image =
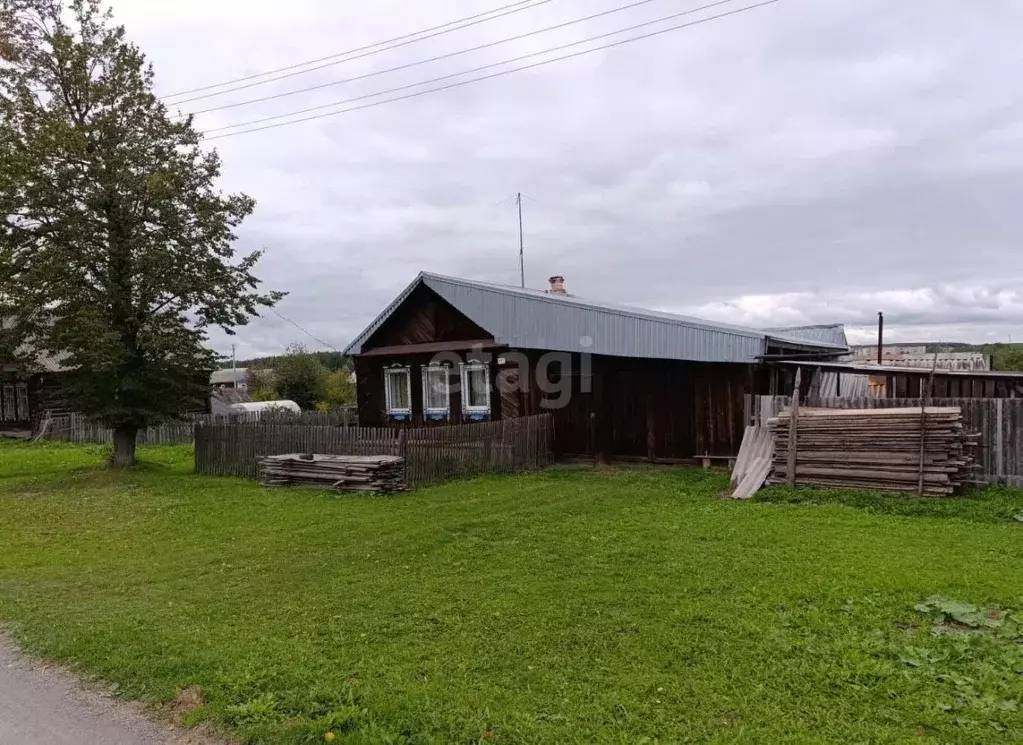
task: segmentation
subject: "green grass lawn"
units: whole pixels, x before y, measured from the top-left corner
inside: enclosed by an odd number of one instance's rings
[[[194,477],[187,448],[142,449],[143,468],[128,475],[103,471],[101,448],[4,444],[0,446],[0,617],[25,647],[110,682],[127,698],[169,703],[183,686],[201,686],[206,704],[186,716],[247,743],[323,742],[328,730],[341,742],[1009,743],[1023,734],[1023,634],[1011,613],[983,614],[938,601],[914,607],[934,595],[979,606],[1023,609],[1023,499],[1019,491],[988,491],[969,499],[943,502],[807,491],[771,490],[749,504],[719,500],[727,478],[695,470],[564,470],[453,483],[393,498],[335,497],[311,490],[267,491],[248,481]]]

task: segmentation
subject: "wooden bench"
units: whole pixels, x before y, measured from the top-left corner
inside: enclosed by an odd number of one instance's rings
[[[728,469],[731,470],[734,468],[737,456],[710,455],[705,453],[705,454],[694,457],[701,462],[703,469],[710,469],[714,461],[726,461]]]

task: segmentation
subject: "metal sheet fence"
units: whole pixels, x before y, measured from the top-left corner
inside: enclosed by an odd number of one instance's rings
[[[975,479],[984,483],[1023,486],[1023,399],[989,398],[933,398],[927,400],[930,406],[958,406],[962,411],[966,430],[980,434],[980,443],[976,453],[978,464]],[[812,399],[804,404],[813,407],[851,409],[886,408],[919,408],[922,402],[920,398],[906,398],[898,399],[865,397],[861,398],[830,398]],[[746,419],[750,424],[761,425],[790,404],[790,397],[784,396],[746,396]]]
[[[313,426],[277,423],[252,423],[199,425],[195,429],[195,452],[196,472],[201,474],[258,478],[258,458],[268,455],[308,452],[335,455],[398,455],[406,458],[406,479],[414,487],[456,478],[545,467],[552,463],[553,424],[550,414],[497,421],[431,428],[386,428]]]

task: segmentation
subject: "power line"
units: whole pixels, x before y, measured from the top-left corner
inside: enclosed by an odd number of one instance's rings
[[[294,321],[286,317],[274,308],[270,307],[269,309],[282,320],[293,326],[324,347],[339,354],[344,354],[334,346],[317,337],[306,329]]]
[[[452,79],[574,47],[696,13],[735,1],[731,0],[717,0],[709,4],[660,18],[573,42],[438,77],[372,93],[298,110],[205,130],[207,134],[260,124],[382,96]],[[543,62],[529,65],[495,74],[390,99],[376,103],[380,104],[410,98],[430,92],[444,90],[466,84],[566,59],[656,35],[656,33],[641,36]],[[371,107],[366,105],[327,114],[323,116]],[[733,14],[727,13],[702,19],[698,23],[711,20]],[[696,24],[691,23],[666,29],[665,32]],[[294,121],[296,123],[319,117],[310,117]],[[227,135],[217,135],[207,139],[216,139]]]
[[[726,12],[566,55],[470,79],[348,108],[240,131],[214,135],[204,139],[213,140],[261,131],[351,112],[434,93],[570,59],[678,30],[702,24],[779,2],[779,0],[764,0],[764,1]],[[250,126],[392,93],[429,84],[542,55],[666,21],[714,7],[730,0],[720,0],[715,3],[634,26],[546,50],[456,73],[388,90],[283,114],[207,130],[207,133]]]
[[[254,87],[370,56],[464,29],[547,4],[554,0],[520,0],[520,1],[472,16],[388,40],[309,61],[232,80],[167,95],[164,99],[175,98],[193,93],[198,93],[241,83],[247,84],[172,102],[171,105],[179,105]],[[285,74],[251,83],[245,82],[277,73]],[[300,70],[296,69],[322,62],[326,63]]]
[[[496,46],[516,41],[628,10],[660,0],[639,0],[630,4],[551,26],[469,48],[409,63],[348,78],[234,103],[203,109],[188,113],[195,115],[230,109],[301,94],[391,73],[479,51]],[[729,3],[736,0],[721,0],[701,9]]]

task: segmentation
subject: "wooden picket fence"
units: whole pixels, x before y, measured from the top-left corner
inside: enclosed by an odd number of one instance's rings
[[[277,424],[293,426],[300,425],[331,427],[353,427],[357,418],[353,410],[342,409],[337,411],[325,412],[310,411],[298,413],[286,412],[263,412],[259,414],[234,414],[227,416],[197,415],[140,430],[137,441],[137,445],[174,445],[193,444],[196,425],[225,425],[261,422],[266,425]],[[113,444],[113,431],[100,423],[78,414],[72,414],[64,416],[44,417],[36,427],[42,439],[59,440],[81,443]]]
[[[983,483],[1023,486],[1023,399],[991,398],[932,398],[927,401],[930,406],[955,406],[961,409],[967,431],[980,433],[980,443],[976,453],[978,466],[973,479]],[[921,398],[864,398],[818,398],[801,402],[801,406],[848,409],[887,408],[920,408]],[[746,395],[746,419],[749,424],[760,425],[789,405],[792,400],[787,396],[754,396]]]
[[[39,435],[44,439],[82,443],[113,444],[113,431],[99,423],[77,414],[72,415],[45,418],[40,424]],[[166,423],[138,431],[137,445],[171,445],[192,444],[196,422],[208,421],[208,417],[197,417],[192,419]]]
[[[553,423],[550,414],[508,419],[499,421],[424,428],[389,428],[313,426],[279,423],[201,424],[195,428],[195,461],[197,474],[258,478],[258,457],[290,453],[313,453],[337,455],[398,455],[406,458],[406,477],[410,486],[415,487],[447,480],[498,472],[508,472],[546,467],[553,462]]]

